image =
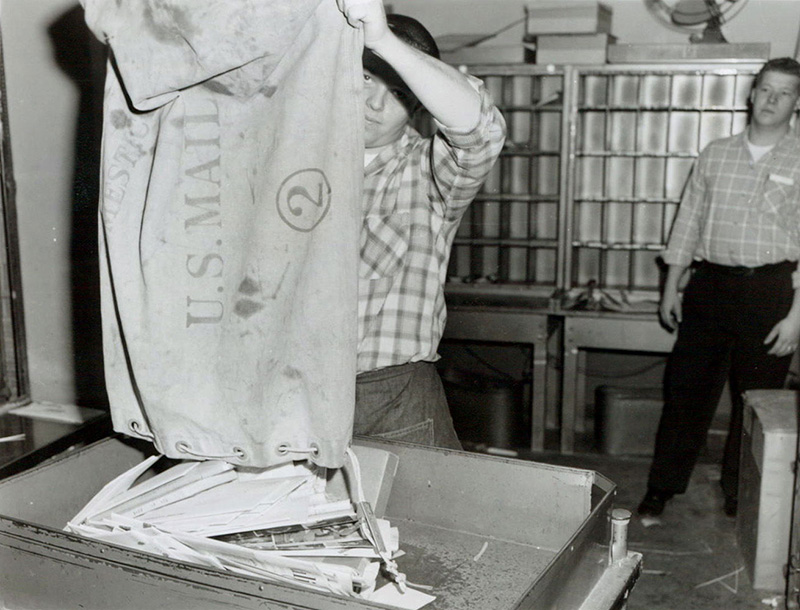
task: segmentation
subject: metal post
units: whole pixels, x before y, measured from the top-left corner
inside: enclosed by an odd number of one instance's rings
[[[631,511],[621,508],[616,508],[611,511],[611,538],[609,548],[609,561],[612,565],[626,558],[628,554],[627,543],[627,537],[628,527],[631,517]]]
[[[798,459],[800,455],[800,435],[799,433],[794,465],[794,492],[788,562],[786,569],[786,582],[785,605],[788,610],[798,610],[800,606],[800,476],[798,476]],[[796,403],[795,408],[800,408]]]

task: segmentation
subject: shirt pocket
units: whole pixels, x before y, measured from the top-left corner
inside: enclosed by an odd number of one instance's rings
[[[374,280],[396,275],[403,265],[409,248],[410,220],[408,212],[388,215],[369,215],[365,217],[361,233],[360,256],[360,275],[362,279]]]
[[[768,179],[764,188],[763,198],[766,205],[766,211],[771,212],[780,217],[790,213],[793,215],[796,214],[795,210],[800,203],[800,189],[796,183],[789,184],[769,179]]]

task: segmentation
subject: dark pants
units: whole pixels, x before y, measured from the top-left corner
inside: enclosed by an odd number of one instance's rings
[[[726,497],[737,496],[743,409],[741,394],[746,390],[779,388],[784,385],[792,356],[778,357],[766,354],[770,346],[762,343],[776,323],[786,317],[793,299],[791,276],[796,264],[787,262],[761,267],[744,273],[733,268],[703,263],[695,270],[684,292],[681,323],[673,350],[669,358],[665,378],[665,402],[657,436],[654,458],[648,481],[649,488],[683,494],[704,443],[726,381],[730,381],[731,415],[723,462],[721,483]]]
[[[454,429],[441,380],[434,364],[429,362],[417,362],[389,367],[357,375],[354,434],[379,437],[389,440],[396,440],[441,447],[458,449],[462,448]]]

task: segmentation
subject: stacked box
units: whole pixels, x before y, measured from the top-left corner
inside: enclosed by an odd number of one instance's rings
[[[540,35],[535,38],[535,63],[544,65],[551,64],[605,64],[607,60],[607,48],[616,41],[616,37],[606,33],[597,33],[593,34],[551,35]]]
[[[604,4],[594,1],[566,2],[558,2],[544,1],[528,3],[526,7],[526,32],[525,41],[535,45],[535,63],[540,64],[606,64],[608,44],[613,44],[617,39],[611,35],[611,9]]]
[[[584,34],[611,33],[612,9],[603,3],[591,0],[568,2],[561,0],[541,0],[527,3],[525,8],[526,16],[526,36],[550,35],[557,34]]]
[[[744,418],[739,486],[739,508],[736,525],[737,542],[742,553],[753,587],[778,593],[785,592],[786,583],[784,570],[788,562],[795,474],[793,469],[797,453],[798,404],[800,393],[792,390],[752,390],[745,393]]]

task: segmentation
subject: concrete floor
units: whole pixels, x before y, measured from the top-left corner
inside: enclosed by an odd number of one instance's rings
[[[628,603],[628,610],[729,610],[784,607],[784,597],[775,592],[757,591],[751,587],[735,537],[735,519],[726,516],[722,509],[723,498],[719,482],[720,471],[715,452],[707,452],[696,469],[687,492],[671,500],[661,518],[647,527],[634,513],[645,491],[650,459],[610,456],[593,453],[564,456],[556,453],[532,454],[520,452],[520,457],[542,462],[595,470],[606,476],[618,486],[616,506],[630,509],[635,515],[629,527],[629,549],[643,553],[643,573],[634,588]]]

